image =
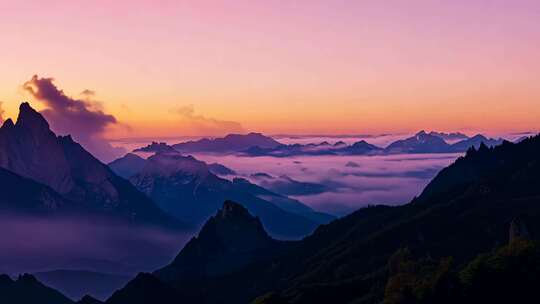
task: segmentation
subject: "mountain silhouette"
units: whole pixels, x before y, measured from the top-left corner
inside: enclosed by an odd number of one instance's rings
[[[218,163],[212,163],[207,165],[210,171],[215,174],[219,176],[226,176],[233,175],[237,175],[237,174],[234,170],[223,165]]]
[[[488,146],[495,146],[500,144],[504,141],[501,139],[491,139],[479,134],[469,138],[468,137],[452,144],[448,144],[444,139],[450,138],[443,133],[431,132],[429,134],[424,131],[420,131],[414,136],[401,140],[395,141],[385,148],[384,152],[389,154],[424,153],[456,153],[465,152],[472,147],[478,148],[482,142],[483,143]],[[455,139],[462,137],[460,135],[449,136]]]
[[[327,142],[303,144],[282,144],[271,138],[258,133],[251,133],[247,135],[229,135],[223,138],[211,139],[207,138],[169,146],[167,144],[154,142],[147,146],[134,150],[138,152],[171,152],[172,148],[180,152],[191,153],[195,152],[225,154],[237,153],[242,155],[251,157],[264,156],[280,157],[303,156],[346,155],[367,155],[421,153],[457,153],[466,152],[469,147],[477,147],[483,142],[488,146],[499,145],[504,140],[488,138],[480,134],[470,137],[460,132],[448,133],[432,131],[428,133],[423,130],[413,136],[392,142],[384,149],[362,140],[349,145],[341,141],[332,145]]]
[[[395,141],[385,148],[385,153],[398,153],[402,154],[411,153],[442,153],[446,152],[450,150],[450,145],[445,142],[441,137],[434,135],[429,134],[424,131],[420,131],[414,136],[404,139]]]
[[[441,138],[446,141],[453,141],[460,140],[464,140],[469,138],[468,136],[462,133],[458,132],[447,133],[441,132],[432,131],[428,133],[430,134],[429,135],[437,136]]]
[[[230,201],[226,201],[218,212],[208,220],[201,230],[198,236],[189,241],[172,263],[152,274],[140,274],[124,288],[115,293],[107,302],[111,304],[130,303],[139,303],[140,292],[131,286],[137,286],[145,291],[144,298],[151,302],[167,293],[167,298],[162,298],[167,303],[174,303],[179,300],[191,303],[203,303],[208,299],[216,299],[222,296],[218,293],[212,294],[205,291],[212,288],[212,281],[234,272],[256,262],[264,263],[280,255],[289,247],[289,243],[272,239],[265,231],[260,220],[252,215],[240,204]],[[242,298],[241,294],[237,295]]]
[[[141,171],[144,166],[146,161],[141,157],[133,153],[129,153],[124,156],[115,160],[107,165],[118,175],[126,179],[132,176]]]
[[[477,149],[478,149],[483,142],[486,146],[491,147],[496,146],[502,144],[503,140],[502,139],[498,139],[488,138],[480,134],[478,134],[470,138],[463,140],[453,144],[451,147],[451,149],[457,152],[462,152],[466,151],[470,148],[473,147]]]
[[[265,156],[282,157],[301,156],[306,155],[310,156],[333,155],[359,155],[374,154],[380,152],[382,149],[374,145],[372,145],[363,140],[347,146],[345,143],[341,142],[331,145],[327,142],[322,142],[318,144],[299,144],[281,145],[271,148],[264,148],[257,146],[241,151],[241,155],[254,156]]]
[[[244,186],[219,177],[212,173],[206,163],[198,160],[191,156],[185,156],[178,152],[172,153],[157,153],[146,160],[143,168],[129,179],[135,187],[153,199],[164,210],[184,222],[199,226],[215,212],[219,209],[223,201],[228,200],[238,201],[254,214],[260,217],[266,228],[273,235],[288,238],[298,238],[306,235],[315,229],[321,216],[316,215],[312,218],[292,212],[288,212],[272,203],[272,200],[291,201],[286,197],[267,191],[268,198],[246,191]]]
[[[176,144],[172,146],[175,150],[185,153],[203,152],[220,153],[226,153],[243,151],[252,147],[268,148],[272,148],[282,145],[272,138],[259,133],[250,133],[245,135],[237,134],[230,134],[222,138],[208,139],[207,138],[199,140]]]
[[[113,173],[108,167],[95,158],[69,136],[56,136],[50,129],[46,120],[27,103],[22,103],[19,110],[19,114],[15,125],[11,120],[7,120],[0,129],[0,167],[23,177],[48,186],[63,197],[66,202],[70,202],[70,209],[78,209],[85,213],[89,211],[109,217],[130,221],[170,227],[182,227],[181,223],[164,213],[148,198],[137,190],[127,181]]]
[[[52,288],[62,291],[64,295],[65,295],[72,299],[82,299],[86,294],[91,294],[98,299],[105,300],[111,296],[114,291],[124,286],[124,285],[132,278],[126,275],[120,275],[79,270],[54,270],[35,273],[31,274],[41,282]]]
[[[9,213],[32,214],[47,214],[63,212],[67,213],[84,207],[68,200],[48,186],[42,184],[30,179],[25,178],[5,169],[0,168],[0,183],[3,187],[2,195],[0,197],[0,211]]]
[[[152,142],[152,143],[144,147],[138,148],[132,151],[135,152],[146,152],[150,153],[167,152],[174,152],[175,150],[173,147],[163,142]]]
[[[0,275],[0,303],[21,304],[74,304],[74,302],[57,291],[42,284],[34,276],[27,274],[19,276],[16,280],[12,280],[8,275]]]
[[[186,280],[200,279],[211,276],[219,276],[225,273],[229,273],[257,259],[261,259],[272,251],[278,246],[278,242],[272,239],[264,229],[260,219],[251,215],[248,210],[241,205],[231,201],[226,201],[221,209],[204,224],[198,236],[190,240],[171,264],[157,271],[155,275],[165,281],[171,281],[178,282]]]

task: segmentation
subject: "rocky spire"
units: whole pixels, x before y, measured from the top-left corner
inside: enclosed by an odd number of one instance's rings
[[[49,124],[42,115],[32,108],[28,102],[22,102],[19,108],[19,113],[17,121],[17,125],[21,126],[38,127],[49,129]]]
[[[204,239],[209,238],[214,239],[216,238],[231,251],[248,251],[267,246],[271,239],[265,230],[259,218],[252,216],[245,207],[237,203],[230,201],[225,201],[222,208],[218,211],[216,215],[207,222],[202,229],[199,235],[199,239]]]
[[[23,101],[19,108],[19,114],[17,120],[16,127],[21,130],[24,130],[29,133],[33,135],[34,138],[38,139],[44,136],[49,136],[47,135],[53,134],[50,130],[49,124],[43,116],[38,112],[31,107],[29,103]]]

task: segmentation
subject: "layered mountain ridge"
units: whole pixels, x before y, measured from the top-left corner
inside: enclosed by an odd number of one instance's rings
[[[176,151],[157,153],[147,159],[136,159],[132,156],[127,156],[110,164],[111,168],[121,175],[125,175],[124,166],[118,166],[122,164],[145,162],[140,170],[128,177],[132,184],[159,204],[161,208],[184,222],[200,225],[220,208],[223,201],[228,200],[234,200],[239,202],[254,214],[260,217],[266,229],[273,235],[286,238],[300,238],[310,233],[319,223],[329,221],[333,217],[317,213],[310,208],[297,201],[264,189],[250,183],[246,180],[235,179],[231,182],[214,174],[206,163],[191,156],[186,156]],[[302,205],[304,209],[287,207]]]
[[[148,146],[133,150],[137,152],[168,152],[175,150],[185,153],[237,154],[250,157],[265,156],[280,157],[303,156],[340,155],[374,155],[420,153],[457,153],[466,152],[468,148],[473,147],[478,148],[482,142],[488,146],[495,146],[502,143],[502,139],[488,138],[480,134],[470,137],[460,132],[450,133],[432,131],[428,133],[422,130],[413,136],[395,141],[384,147],[379,147],[362,140],[349,145],[342,142],[331,144],[327,142],[304,144],[283,144],[267,136],[257,133],[250,133],[245,135],[233,134],[221,138],[209,139],[205,138],[197,141],[191,141],[170,146],[165,143],[154,142]]]

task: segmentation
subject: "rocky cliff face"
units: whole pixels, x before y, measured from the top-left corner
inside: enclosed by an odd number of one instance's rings
[[[16,125],[10,120],[6,121],[0,130],[0,166],[16,173],[22,176],[30,178],[49,186],[58,192],[65,194],[71,191],[76,185],[71,173],[67,159],[65,158],[63,146],[55,135],[49,128],[47,121],[27,103],[22,103],[20,109]]]
[[[50,187],[68,200],[81,205],[88,209],[109,215],[118,216],[134,221],[147,221],[159,224],[172,225],[178,224],[158,208],[153,202],[138,191],[128,182],[114,174],[109,168],[94,157],[69,136],[57,136],[50,130],[49,125],[42,115],[36,111],[27,103],[22,103],[16,124],[8,119],[0,129],[0,167],[23,177],[28,178]]]
[[[0,168],[0,183],[2,186],[2,194],[0,197],[0,211],[16,213],[30,213],[34,214],[43,213],[69,211],[70,208],[75,208],[74,203],[67,200],[48,186],[39,183],[27,178],[22,177],[10,171]]]

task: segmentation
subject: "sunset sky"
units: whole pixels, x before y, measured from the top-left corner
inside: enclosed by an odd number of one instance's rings
[[[268,133],[325,133],[329,134],[407,132],[423,129],[501,132],[535,131],[540,129],[540,0],[447,0],[347,1],[343,0],[277,1],[205,1],[102,1],[52,0],[38,7],[42,1],[16,1],[0,0],[0,96],[5,117],[15,117],[20,100],[30,100],[40,109],[46,107],[22,87],[36,74],[40,77],[53,78],[56,86],[73,99],[86,100],[116,118],[117,122],[108,126],[107,137],[215,135],[231,132],[256,131]],[[80,95],[85,89],[96,93]]]

